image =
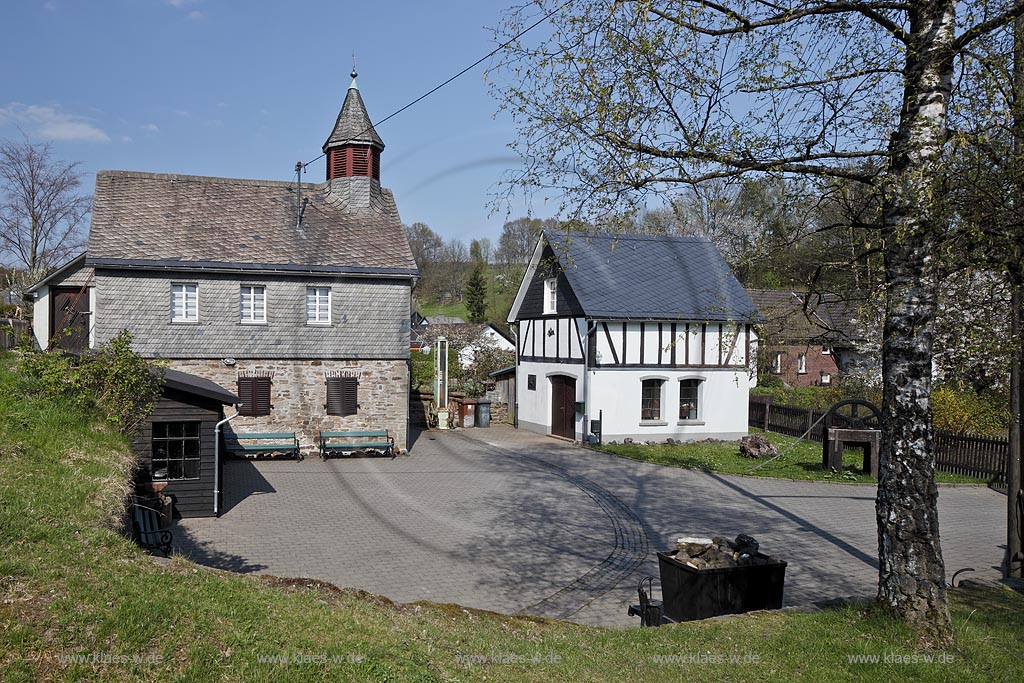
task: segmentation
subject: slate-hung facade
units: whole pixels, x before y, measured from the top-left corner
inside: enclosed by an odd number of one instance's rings
[[[380,185],[380,153],[385,147],[371,123],[354,79],[324,150],[327,161],[327,182],[314,184],[116,171],[98,172],[87,253],[36,286],[35,335],[40,347],[52,346],[55,334],[61,346],[98,346],[125,328],[134,333],[136,350],[146,357],[167,359],[171,368],[205,377],[240,395],[243,415],[229,424],[236,432],[297,431],[304,450],[314,450],[318,430],[387,428],[402,446],[407,432],[410,289],[417,271],[392,193]],[[329,377],[358,389],[346,406],[328,406],[327,386]]]
[[[601,432],[605,441],[632,438],[638,440],[737,438],[747,433],[747,400],[752,381],[748,363],[757,340],[752,324],[757,316],[753,304],[714,246],[706,240],[694,238],[571,234],[541,237],[508,318],[517,333],[517,425],[532,431],[579,439],[589,432],[588,421],[602,418]]]

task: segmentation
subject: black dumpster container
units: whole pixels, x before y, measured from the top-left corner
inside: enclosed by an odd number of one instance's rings
[[[784,578],[787,563],[758,553],[757,557],[770,561],[766,564],[698,570],[677,560],[675,552],[658,554],[665,616],[674,621],[689,621],[727,614],[743,613],[754,610],[777,609],[782,606]]]
[[[484,399],[477,399],[475,415],[475,427],[485,428],[490,426],[490,411],[491,401]]]

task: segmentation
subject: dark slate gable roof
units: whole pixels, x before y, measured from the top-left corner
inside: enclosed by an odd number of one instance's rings
[[[107,265],[129,262],[214,268],[220,263],[228,267],[276,266],[283,270],[298,270],[414,274],[416,268],[392,194],[386,188],[371,192],[370,210],[349,210],[341,194],[330,193],[331,183],[301,185],[305,205],[301,231],[296,231],[295,183],[102,170],[98,174],[88,246],[88,264]]]
[[[353,82],[353,86],[349,88],[346,97],[331,134],[323,146],[323,152],[329,147],[346,144],[372,144],[383,150],[385,145],[375,130],[370,119],[358,89]]]
[[[756,309],[713,243],[703,238],[599,234],[593,235],[557,233],[545,236],[553,248],[568,281],[587,316],[592,318],[679,319],[710,321],[756,321]]]

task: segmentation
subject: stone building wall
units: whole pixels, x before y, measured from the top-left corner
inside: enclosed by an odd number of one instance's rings
[[[297,433],[303,453],[307,455],[318,453],[318,431],[357,431],[386,428],[394,438],[396,449],[405,449],[407,444],[409,374],[407,361],[398,360],[238,360],[234,366],[228,366],[219,360],[174,360],[169,361],[168,367],[207,378],[234,393],[238,392],[237,378],[242,371],[272,371],[271,413],[265,417],[238,416],[225,427],[241,433],[283,431]],[[326,414],[326,371],[339,371],[358,373],[358,414],[344,417]]]

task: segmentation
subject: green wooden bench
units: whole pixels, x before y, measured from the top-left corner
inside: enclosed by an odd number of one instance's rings
[[[324,461],[333,453],[344,454],[359,451],[375,451],[387,456],[394,457],[394,440],[386,430],[371,431],[319,432],[321,457]]]
[[[142,547],[148,550],[160,550],[165,557],[169,557],[173,536],[170,530],[160,528],[160,514],[155,508],[137,501],[133,505],[133,524],[136,542]]]
[[[228,450],[249,457],[258,457],[263,454],[284,453],[298,461],[303,459],[299,449],[299,442],[294,432],[266,433],[240,433],[236,432],[232,434],[225,434],[225,442]],[[242,441],[254,442],[256,443],[242,443]]]

